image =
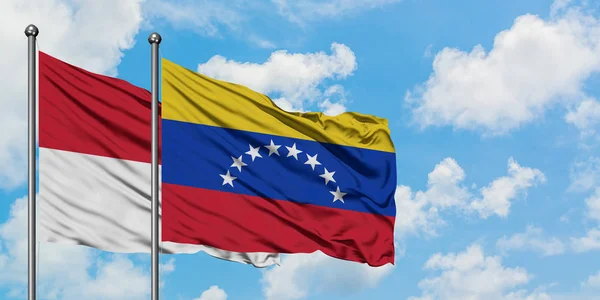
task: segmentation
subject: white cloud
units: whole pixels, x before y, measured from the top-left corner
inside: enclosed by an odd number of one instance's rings
[[[272,49],[277,47],[275,43],[269,40],[250,34],[252,35],[247,35],[250,42],[252,43],[260,48],[267,49]]]
[[[442,208],[457,206],[463,206],[468,199],[470,195],[468,191],[464,186],[460,186],[460,184],[465,178],[465,174],[463,170],[453,158],[447,158],[438,164],[437,164],[432,172],[428,174],[428,179],[426,196],[431,204],[437,207]]]
[[[396,220],[396,237],[402,237],[411,234],[417,234],[420,232],[433,236],[437,234],[436,229],[446,224],[439,216],[440,210],[451,208],[459,208],[464,207],[471,195],[467,188],[461,184],[465,177],[464,171],[453,158],[444,158],[428,175],[427,190],[423,191],[412,192],[410,187],[406,186],[399,186],[395,193],[397,211]]]
[[[508,175],[495,179],[487,186],[480,189],[478,196],[463,182],[466,176],[464,171],[453,158],[447,158],[435,166],[434,170],[428,175],[427,189],[423,191],[412,192],[409,186],[399,186],[396,191],[397,214],[396,219],[396,236],[402,236],[421,232],[427,235],[435,236],[437,228],[445,225],[444,221],[440,216],[440,212],[451,209],[467,214],[476,213],[482,218],[487,218],[492,215],[507,217],[510,212],[510,206],[519,193],[526,195],[525,191],[539,182],[544,182],[544,175],[540,170],[521,166],[511,157],[508,161]]]
[[[175,271],[175,260],[174,258],[170,258],[166,263],[160,263],[159,266],[159,272],[160,276],[159,281],[159,288],[162,289],[165,285],[165,283],[164,278],[169,274]]]
[[[291,111],[302,111],[306,105],[310,106],[320,98],[326,110],[331,109],[330,112],[335,113],[342,111],[342,102],[325,102],[335,93],[329,90],[324,92],[320,89],[325,79],[343,79],[351,75],[357,67],[355,55],[350,48],[342,44],[334,43],[330,46],[332,53],[329,55],[323,52],[311,53],[291,53],[282,50],[273,52],[266,62],[261,64],[257,63],[242,63],[227,59],[219,55],[214,56],[206,62],[198,66],[198,72],[211,77],[243,85],[261,93],[272,95],[277,95],[275,102],[284,109]]]
[[[575,238],[571,238],[571,245],[574,251],[578,253],[600,250],[600,228],[595,228],[588,230],[587,235],[582,237]]]
[[[432,52],[433,44],[431,44],[427,46],[424,52],[423,56],[426,58],[428,58],[432,56],[433,54]]]
[[[531,293],[528,293],[528,292],[524,290],[519,290],[521,291],[513,292],[509,293],[502,298],[502,300],[559,300],[554,297],[554,296],[542,291],[535,291]],[[582,300],[584,299],[577,298],[572,298],[571,300]]]
[[[587,216],[591,219],[597,221],[600,225],[600,187],[597,187],[594,194],[590,195],[585,201],[587,209]]]
[[[174,258],[170,258],[166,263],[162,264],[160,264],[160,274],[165,274],[172,273],[174,270],[175,272],[175,263],[174,265],[175,260]]]
[[[311,21],[316,19],[325,18],[338,17],[343,15],[365,10],[377,8],[389,4],[400,2],[400,0],[314,0],[306,0],[302,1],[288,0],[271,0],[277,7],[279,13],[285,16],[291,21],[300,25],[304,25],[306,21]]]
[[[512,27],[497,34],[494,40],[493,48],[487,53],[481,45],[476,45],[470,53],[453,48],[445,48],[436,55],[433,64],[433,72],[424,84],[407,93],[406,100],[412,106],[414,119],[421,127],[451,125],[456,129],[475,130],[481,131],[486,135],[503,134],[541,117],[547,109],[558,103],[570,103],[584,98],[582,87],[590,75],[600,70],[600,22],[594,17],[584,14],[582,10],[571,8],[565,9],[564,0],[555,4],[555,14],[549,21],[530,14],[517,17]]]
[[[501,258],[497,256],[485,256],[480,245],[473,244],[464,251],[457,254],[451,253],[445,255],[438,253],[431,256],[423,268],[427,270],[440,272],[437,276],[426,278],[419,282],[419,287],[422,291],[422,296],[409,298],[413,300],[438,299],[450,300],[467,299],[471,300],[480,299],[492,300],[501,299],[550,299],[543,293],[536,292],[529,294],[522,290],[517,291],[513,290],[528,283],[532,277],[526,270],[520,267],[511,268],[503,266]]]
[[[252,32],[251,26],[253,19],[249,16],[256,15],[263,16],[273,11],[272,5],[256,1],[251,2],[244,0],[230,0],[226,1],[212,0],[147,0],[143,6],[144,14],[147,19],[144,23],[146,28],[151,28],[161,21],[166,21],[173,27],[178,30],[193,32],[203,36],[215,38],[222,38],[227,35],[232,35],[245,40],[251,44],[260,48],[271,49],[277,47],[273,42]]]
[[[592,135],[596,133],[595,128],[600,122],[600,102],[594,99],[589,98],[579,103],[576,109],[571,111],[566,114],[565,119],[568,123],[570,123],[574,125],[581,130],[584,135]]]
[[[109,261],[98,260],[95,267],[99,268],[94,277],[87,276],[87,279],[69,283],[62,288],[62,299],[125,299],[147,299],[150,287],[148,283],[149,279],[145,270],[139,267],[135,266],[133,262],[125,257],[117,256]],[[59,276],[65,272],[63,268],[60,273],[55,273],[54,276]],[[55,282],[52,288],[57,289],[60,285]],[[77,284],[76,288],[72,288],[71,284]],[[73,270],[69,268],[69,273]]]
[[[590,156],[587,160],[583,160],[577,161],[573,164],[570,171],[570,175],[571,183],[568,189],[570,191],[578,191],[583,192],[588,191],[600,185],[600,157]]]
[[[587,252],[592,251],[596,251],[600,250],[600,227],[592,228],[588,230],[585,236],[579,237],[575,237],[571,238],[571,246],[573,250],[577,253]],[[586,217],[598,223],[595,224],[600,225],[600,187],[597,187],[594,192],[585,200],[586,208]]]
[[[592,289],[596,289],[600,290],[600,272],[599,270],[596,274],[592,275],[590,275],[586,281],[582,282],[582,287]]]
[[[345,261],[332,258],[318,251],[311,254],[296,254],[283,257],[281,265],[265,270],[261,281],[263,285],[263,292],[267,300],[289,300],[306,298],[311,294],[329,292],[343,295],[356,293],[375,286],[383,278],[392,272],[395,267],[389,264],[381,267],[371,267],[365,264]]]
[[[211,287],[203,292],[199,298],[193,299],[196,300],[225,300],[229,299],[225,291],[217,286],[211,286]]]
[[[508,176],[501,177],[495,180],[489,185],[481,189],[482,198],[474,201],[470,204],[470,208],[479,213],[482,218],[486,218],[491,215],[495,214],[501,217],[507,217],[510,211],[511,202],[509,201],[516,197],[518,193],[526,193],[527,189],[539,183],[544,183],[546,180],[544,174],[539,170],[521,166],[511,157],[508,163]]]
[[[83,246],[71,246],[46,243],[40,243],[39,248],[39,282],[38,287],[40,296],[44,298],[53,298],[66,300],[73,299],[145,299],[149,297],[150,285],[148,268],[140,268],[124,255],[112,255],[107,259],[100,257],[97,251]],[[27,205],[26,198],[22,198],[15,201],[11,207],[9,219],[0,226],[0,235],[2,247],[0,251],[0,284],[10,289],[17,295],[22,295],[26,292],[27,278]]]
[[[326,99],[318,105],[325,115],[331,116],[335,116],[345,112],[346,108],[343,104],[339,103],[333,103],[328,99]]]
[[[285,98],[281,97],[282,98],[273,99],[273,102],[280,108],[286,111],[291,112],[300,112],[302,113],[306,111],[302,108],[296,107],[292,102]]]
[[[554,292],[549,294],[543,293],[546,298],[531,298],[531,300],[540,299],[565,300],[594,300],[598,299],[598,293],[600,290],[600,271],[595,274],[590,275],[588,278],[580,283],[581,289],[574,289],[570,292],[562,293],[558,293]],[[529,300],[530,298],[518,298],[519,299]],[[553,286],[558,285],[555,283],[548,286]],[[543,286],[541,293],[545,288]]]
[[[154,0],[148,0],[144,7],[145,15],[152,19],[157,19],[166,20],[176,28],[194,31],[207,36],[218,36],[220,32],[219,27],[223,26],[231,30],[235,30],[241,27],[243,22],[247,21],[243,14],[243,9],[249,9],[250,7],[246,6],[241,9],[242,2],[229,0],[226,4],[220,1],[203,0],[197,1],[186,0],[176,1]]]
[[[338,84],[329,87],[324,93],[325,99],[317,105],[325,115],[331,116],[335,116],[345,112],[346,110],[345,104],[347,103],[344,87]]]
[[[396,190],[395,195],[397,211],[395,224],[396,238],[400,239],[410,234],[416,234],[423,233],[428,236],[437,236],[437,229],[446,224],[443,219],[439,216],[439,212],[437,208],[431,205],[426,197],[414,197],[409,186],[399,186]],[[416,193],[424,193],[420,191]]]
[[[246,40],[257,47],[268,49],[276,48],[275,43],[253,33],[252,25],[256,16],[260,16],[261,22],[281,22],[280,18],[271,18],[283,16],[289,21],[303,27],[309,21],[321,20],[379,7],[396,2],[401,0],[314,0],[296,1],[282,0],[260,1],[234,0],[221,1],[217,0],[148,0],[144,6],[145,15],[149,18],[145,25],[152,27],[154,21],[167,20],[174,28],[196,32],[205,36],[221,38],[226,33],[233,34]],[[281,26],[281,24],[274,24],[274,26]]]
[[[573,0],[555,0],[551,6],[550,13],[552,16],[556,16],[558,13],[562,12],[566,9],[568,8],[572,1]]]
[[[505,252],[515,250],[529,250],[537,252],[544,256],[550,256],[562,254],[565,252],[565,244],[556,237],[548,237],[544,236],[542,229],[534,226],[527,226],[525,233],[518,233],[511,236],[510,237],[504,236],[497,241],[496,245],[501,251]]]
[[[37,25],[40,30],[38,41],[40,50],[58,58],[95,72],[115,75],[117,66],[123,55],[123,51],[132,47],[142,19],[141,8],[142,0],[73,1],[65,0],[34,0],[25,2],[18,0],[2,0],[0,4],[0,39],[6,45],[12,46],[0,48],[0,69],[5,71],[0,73],[0,89],[4,95],[0,98],[2,116],[0,123],[3,133],[0,137],[0,188],[10,188],[18,186],[25,181],[26,173],[25,161],[26,157],[27,100],[27,54],[27,40],[24,34],[25,27],[30,23]],[[110,16],[110,22],[106,21],[106,16]]]

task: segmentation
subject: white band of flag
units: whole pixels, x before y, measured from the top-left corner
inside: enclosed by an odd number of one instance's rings
[[[55,243],[83,245],[107,251],[127,253],[150,253],[151,239],[150,164],[40,147],[40,187],[39,206],[40,240]],[[268,253],[244,253],[232,252],[204,246],[163,242],[161,246],[162,253],[194,253],[203,251],[218,258],[251,264],[261,268],[274,264],[279,264],[279,255]]]

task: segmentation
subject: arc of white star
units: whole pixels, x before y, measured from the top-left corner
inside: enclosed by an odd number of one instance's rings
[[[294,143],[292,147],[290,147],[286,146],[286,147],[288,150],[289,151],[287,157],[293,156],[296,160],[298,160],[298,156],[296,156],[304,151],[302,151],[297,149],[296,147],[296,143]]]
[[[327,185],[329,181],[336,182],[333,176],[335,174],[335,170],[334,172],[329,172],[325,167],[324,172],[324,174],[320,175],[319,176],[325,179],[325,184]]]
[[[282,147],[280,146],[282,145],[275,145],[273,141],[273,140],[270,141],[270,145],[263,146],[269,150],[269,152],[268,156],[270,156],[274,153],[280,156],[279,151],[278,153],[278,148]]]
[[[243,165],[244,166],[247,166],[247,164],[242,161],[242,157],[240,154],[240,157],[236,159],[235,157],[231,157],[233,160],[233,165],[232,163],[231,167],[236,167],[241,173]]]
[[[334,195],[334,199],[333,202],[340,201],[343,203],[345,203],[343,199],[343,197],[348,193],[344,193],[340,191],[339,186],[338,186],[336,190],[337,191],[330,191],[330,193]]]
[[[306,154],[308,160],[303,164],[309,164],[312,168],[312,170],[315,170],[315,166],[317,165],[321,165],[321,163],[317,161],[317,156],[318,154],[313,155],[315,156],[311,156],[308,154]]]
[[[233,186],[233,180],[237,179],[237,177],[235,177],[231,176],[229,169],[226,174],[218,174],[223,178],[223,182],[222,185],[229,184],[232,188]]]
[[[249,145],[249,151],[245,152],[245,154],[247,154],[251,156],[252,161],[254,161],[256,157],[262,158],[262,157],[259,152],[260,147],[258,147],[254,148],[250,143]]]

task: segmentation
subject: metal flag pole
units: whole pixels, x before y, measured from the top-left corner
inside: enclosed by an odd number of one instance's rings
[[[159,228],[158,195],[159,191],[158,186],[159,182],[158,177],[158,70],[159,58],[158,53],[159,49],[159,45],[162,39],[158,33],[151,33],[148,40],[151,45],[151,86],[152,100],[151,109],[152,113],[151,124],[152,128],[151,133],[151,196],[152,200],[151,213],[151,278],[151,300],[159,300]]]
[[[28,300],[36,300],[36,244],[37,240],[36,235],[36,129],[37,125],[36,118],[36,87],[37,83],[36,72],[36,60],[37,56],[36,47],[36,38],[39,33],[38,28],[32,24],[25,28],[25,34],[28,39]]]

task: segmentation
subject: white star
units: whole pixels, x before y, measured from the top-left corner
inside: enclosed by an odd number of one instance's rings
[[[312,169],[314,170],[316,165],[321,165],[321,163],[317,161],[317,155],[319,154],[316,154],[313,156],[312,157],[308,154],[306,154],[308,160],[303,164],[307,164],[311,165]]]
[[[278,148],[282,147],[280,146],[282,145],[276,145],[272,142],[274,141],[272,140],[270,141],[270,145],[263,146],[269,150],[269,154],[267,155],[271,156],[274,153],[278,155],[279,157]]]
[[[237,179],[237,177],[235,177],[231,176],[229,171],[229,169],[225,175],[221,174],[218,174],[223,178],[223,182],[222,185],[228,184],[232,186],[233,188],[233,180]]]
[[[329,181],[336,182],[333,176],[335,174],[335,170],[334,172],[328,172],[328,171],[325,167],[324,172],[324,174],[320,175],[319,176],[325,179],[325,184],[327,185]]]
[[[253,162],[256,157],[262,158],[262,157],[259,153],[260,146],[255,148],[251,146],[253,145],[249,145],[250,150],[244,153],[250,155],[252,159]]]
[[[338,186],[336,190],[337,191],[330,191],[330,193],[334,195],[334,199],[333,202],[337,201],[338,200],[342,202],[343,203],[345,203],[343,199],[343,195],[344,196],[348,193],[344,193],[340,191],[339,186]]]
[[[240,172],[242,171],[242,167],[245,166],[247,166],[247,164],[242,161],[242,157],[240,154],[240,157],[236,159],[237,158],[231,157],[233,160],[233,165],[232,163],[231,167],[237,167]]]
[[[298,159],[297,154],[298,156],[298,154],[303,152],[303,151],[296,149],[296,143],[294,143],[292,147],[290,147],[286,146],[289,152],[287,156],[288,157],[293,156],[297,161]]]

